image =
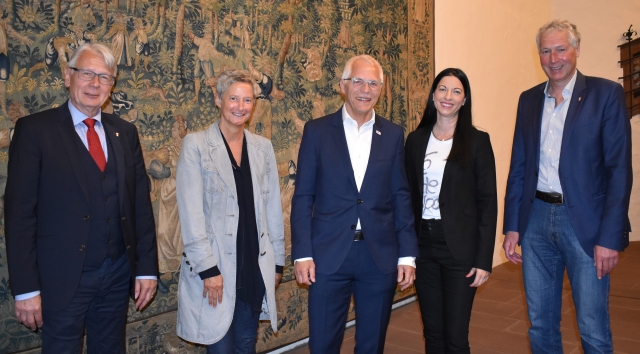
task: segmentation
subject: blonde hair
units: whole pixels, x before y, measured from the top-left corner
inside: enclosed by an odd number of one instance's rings
[[[248,71],[230,68],[231,69],[224,69],[220,74],[217,81],[216,87],[219,97],[222,97],[228,88],[234,83],[239,82],[251,84],[253,89],[254,99],[259,95],[260,91],[259,87]]]

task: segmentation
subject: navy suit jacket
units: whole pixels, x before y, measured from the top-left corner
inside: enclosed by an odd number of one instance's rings
[[[617,250],[624,250],[625,244],[623,235],[630,230],[628,212],[632,182],[631,149],[631,130],[623,88],[617,83],[600,78],[584,76],[578,71],[575,85],[564,125],[559,165],[559,177],[570,221],[579,242],[586,253],[592,258],[595,245]],[[545,82],[522,93],[519,102],[505,202],[504,232],[515,231],[520,232],[520,243],[525,235],[538,181],[541,128]]]
[[[67,102],[59,107],[25,117],[17,121],[15,132],[9,151],[8,174],[5,195],[5,231],[10,279],[13,296],[40,290],[43,306],[54,311],[64,308],[71,300],[78,286],[83,267],[89,235],[89,220],[91,216],[88,194],[88,185],[77,142],[78,136],[75,130]],[[149,194],[149,184],[144,164],[136,127],[114,115],[102,112],[102,121],[106,136],[113,152],[108,158],[115,160],[117,169],[121,222],[126,251],[131,269],[132,282],[136,275],[158,276],[158,270],[155,227]]]
[[[291,220],[292,236],[292,259],[313,257],[318,274],[331,274],[336,272],[346,258],[352,243],[357,222],[359,218],[367,247],[380,271],[387,274],[397,271],[398,257],[417,257],[418,251],[409,191],[404,165],[404,134],[402,128],[379,116],[375,117],[373,129],[370,156],[360,191],[358,191],[350,158],[344,129],[341,109],[335,113],[306,123],[299,151],[295,190],[292,202]]]

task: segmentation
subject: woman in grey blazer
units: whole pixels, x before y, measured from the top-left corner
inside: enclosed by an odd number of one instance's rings
[[[281,278],[284,261],[284,235],[279,185],[274,151],[270,141],[245,130],[245,124],[251,117],[259,88],[245,70],[223,71],[218,79],[215,102],[220,111],[220,119],[206,130],[187,135],[184,139],[177,167],[177,197],[184,247],[178,293],[178,312],[177,335],[186,340],[207,345],[207,353],[254,353],[259,318],[270,320],[273,330],[277,332],[277,315],[275,289]]]

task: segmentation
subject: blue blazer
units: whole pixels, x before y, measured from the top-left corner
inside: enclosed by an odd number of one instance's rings
[[[580,244],[586,253],[592,258],[595,245],[622,251],[625,246],[623,235],[630,230],[628,212],[632,182],[631,147],[631,130],[623,88],[617,83],[600,78],[584,76],[578,71],[574,89],[566,118],[562,140],[559,167],[559,177],[570,221]],[[505,200],[504,232],[511,231],[520,232],[520,243],[525,234],[536,190],[538,178],[541,130],[545,82],[522,93],[519,100],[510,169]]]
[[[341,109],[335,113],[306,123],[299,151],[295,190],[292,202],[291,220],[292,236],[292,259],[313,257],[318,274],[331,274],[338,270],[349,252],[357,222],[359,218],[367,247],[380,271],[386,274],[396,271],[399,257],[417,257],[418,249],[411,206],[411,200],[404,165],[404,133],[402,128],[376,115],[373,129],[370,155],[364,179],[358,193],[345,135]]]
[[[9,151],[8,176],[5,194],[5,227],[9,273],[13,296],[40,290],[43,306],[54,311],[64,308],[71,300],[77,289],[83,268],[89,234],[89,220],[91,213],[88,197],[88,185],[77,142],[78,136],[75,130],[67,102],[59,107],[31,115],[18,120]],[[158,269],[154,219],[149,194],[149,186],[136,127],[114,115],[102,112],[102,121],[106,136],[114,154],[107,157],[115,160],[117,171],[121,224],[133,282],[136,275],[158,276]]]

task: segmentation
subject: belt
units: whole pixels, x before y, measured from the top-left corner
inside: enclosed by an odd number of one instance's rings
[[[563,195],[559,193],[550,193],[538,191],[536,191],[535,196],[538,199],[550,204],[564,204],[564,202]]]
[[[356,230],[358,231],[355,231],[353,240],[355,241],[359,241],[364,240],[364,236],[361,230]]]

